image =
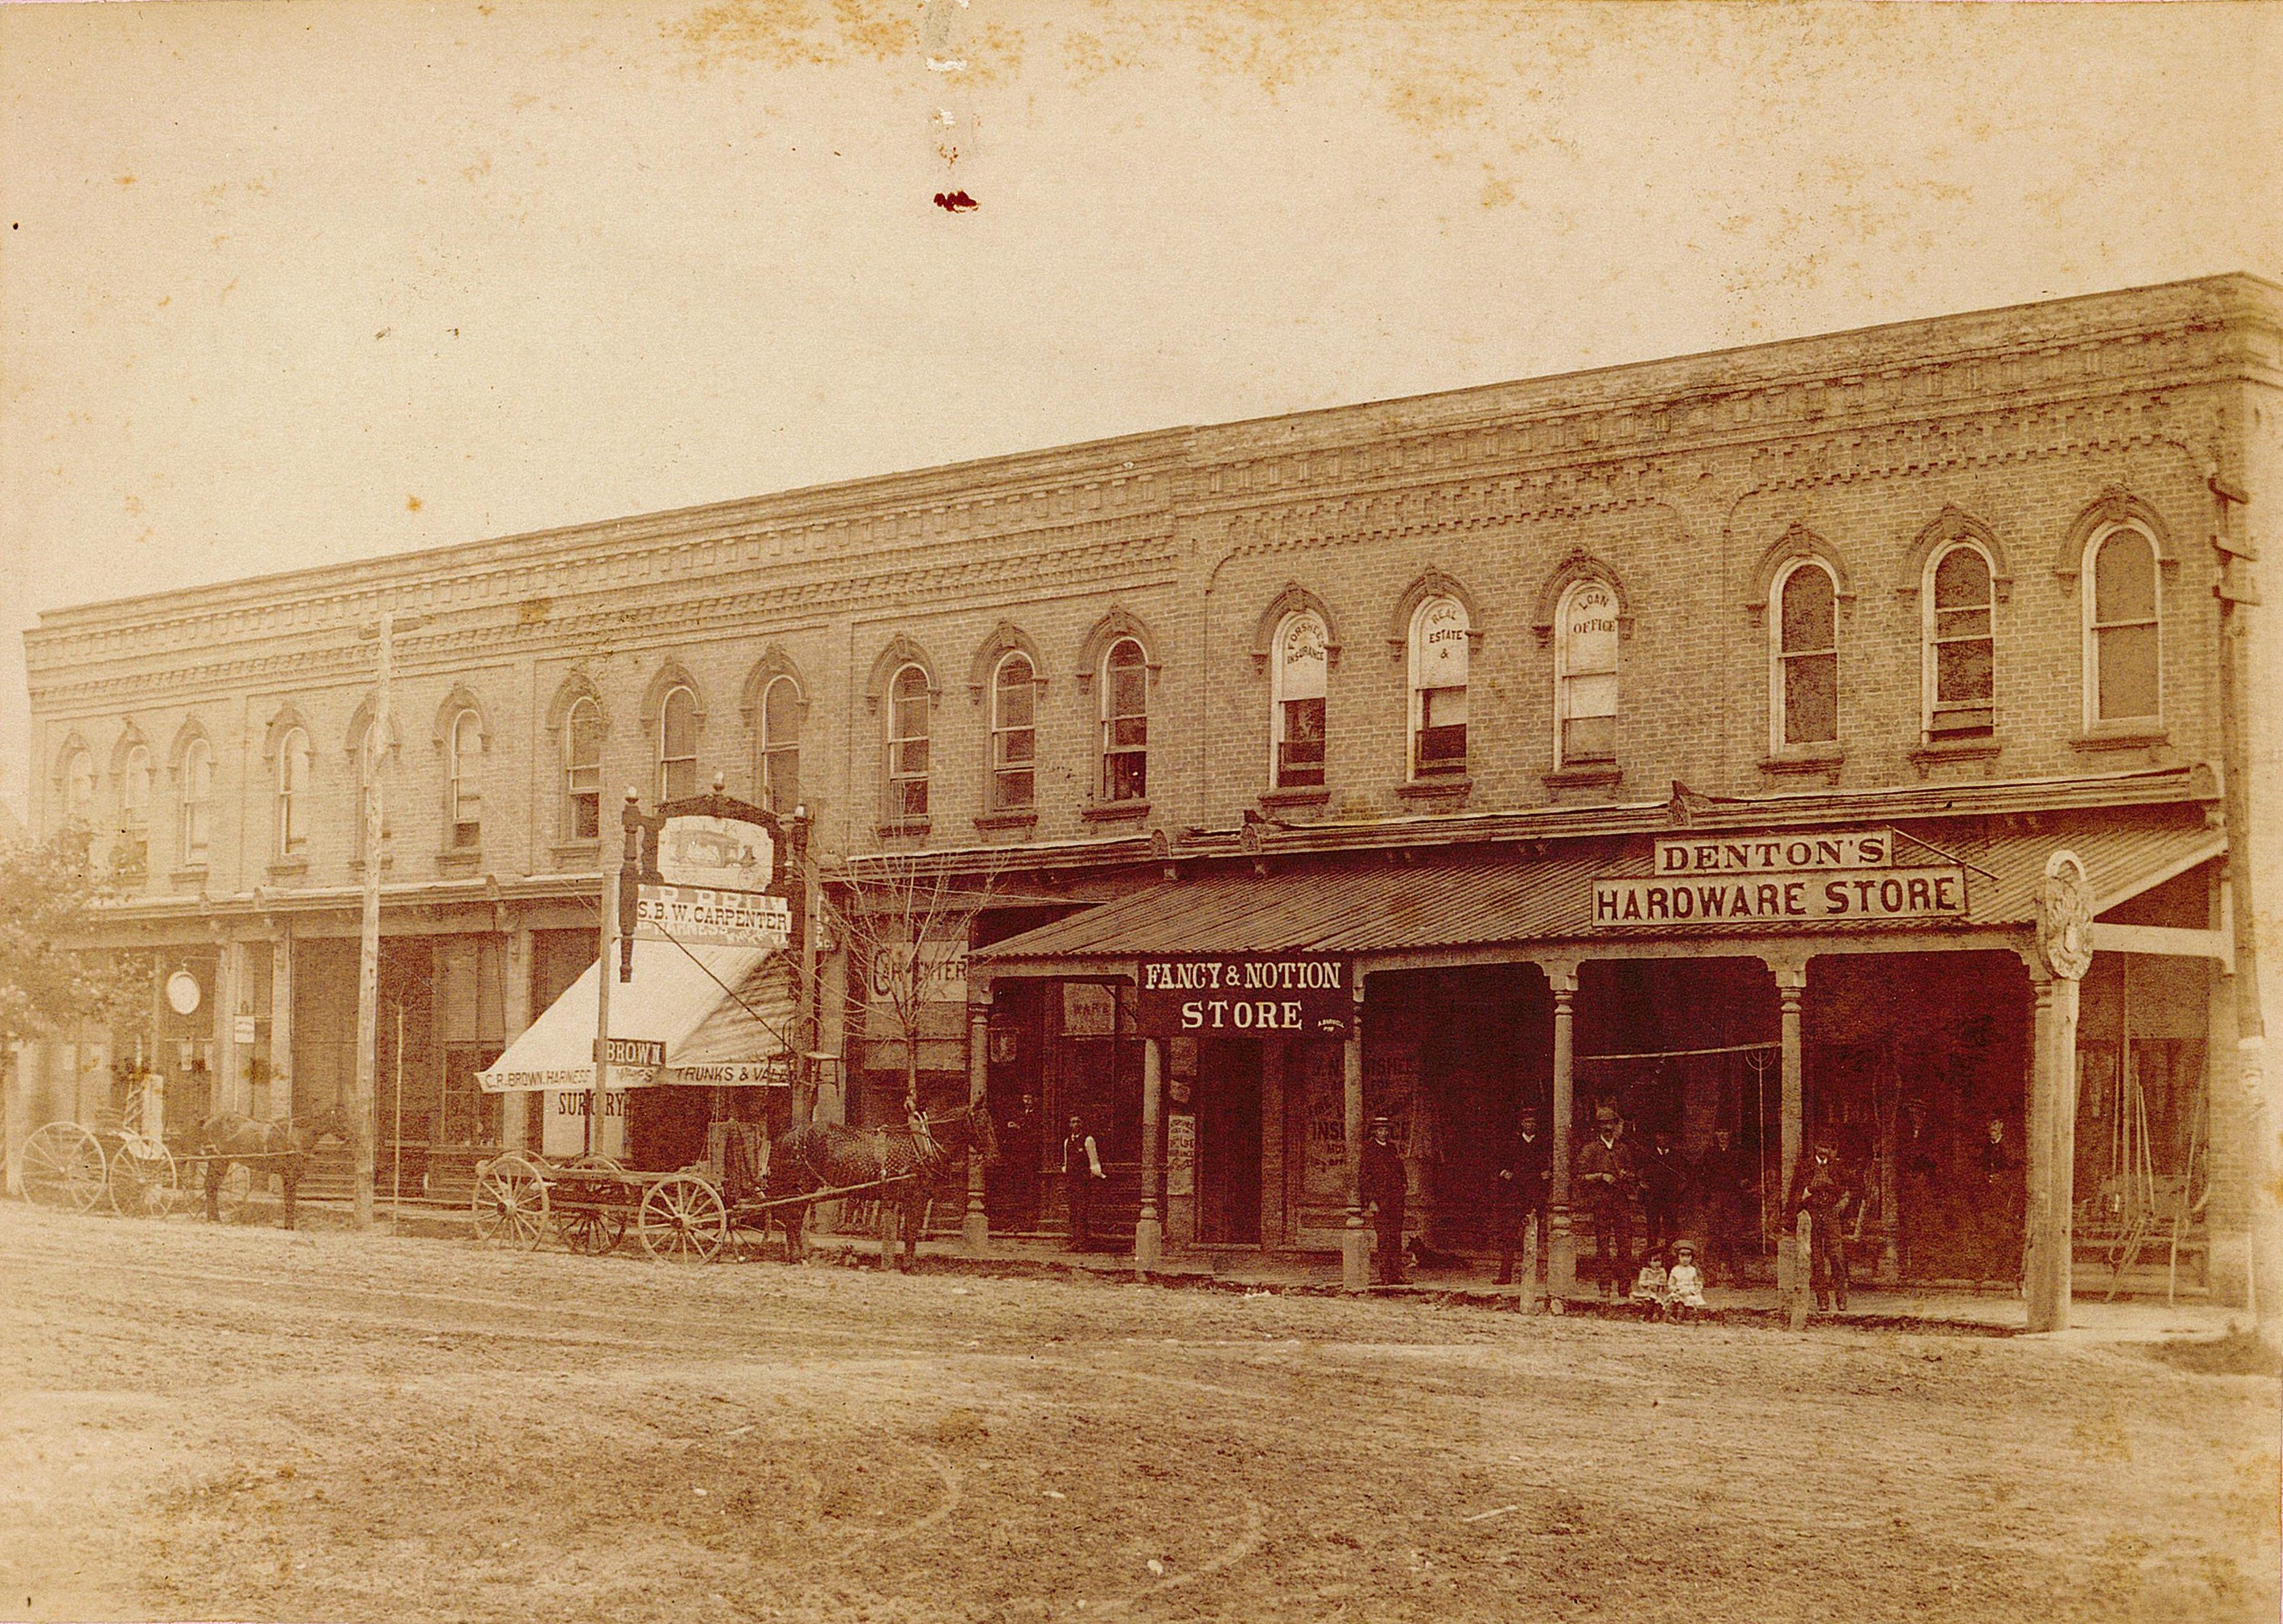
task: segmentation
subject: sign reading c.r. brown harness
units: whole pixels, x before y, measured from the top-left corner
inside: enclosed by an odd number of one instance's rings
[[[1897,837],[1890,829],[1869,829],[1658,839],[1651,876],[1607,876],[1595,879],[1592,925],[1597,928],[1717,927],[1734,923],[1874,921],[1902,923],[1962,919],[1968,911],[1965,872],[1960,866],[1897,866]]]
[[[1345,959],[1313,954],[1241,955],[1149,957],[1138,960],[1137,1019],[1143,1034],[1153,1037],[1275,1035],[1344,1037],[1352,1014],[1352,968]]]

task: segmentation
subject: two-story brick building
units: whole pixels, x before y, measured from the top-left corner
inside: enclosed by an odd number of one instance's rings
[[[29,637],[39,828],[82,816],[122,855],[114,941],[209,988],[202,1013],[23,1057],[14,1121],[92,1108],[123,1045],[141,1040],[214,1098],[269,1112],[335,1098],[347,1070],[374,645],[357,634],[387,611],[425,618],[398,640],[383,866],[385,1008],[406,1011],[406,1139],[464,1154],[539,1131],[512,1097],[482,1096],[472,1075],[592,958],[599,870],[623,788],[653,801],[708,782],[810,817],[824,881],[847,896],[913,869],[990,882],[966,963],[916,1042],[928,1092],[986,1094],[1017,1148],[976,1193],[970,1225],[1052,1223],[1060,1124],[1077,1113],[1105,1144],[1143,1242],[1359,1250],[1354,1150],[1365,1114],[1394,1117],[1428,1243],[1454,1252],[1487,1245],[1491,1178],[1523,1108],[1539,1112],[1554,1145],[1554,1269],[1568,1283],[1571,1145],[1604,1104],[1691,1162],[1725,1137],[1740,1153],[1755,1252],[1804,1140],[1829,1135],[1874,1196],[1864,1239],[1880,1272],[1970,1277],[2028,1231],[2032,1285],[2066,1293],[2066,1219],[2101,1239],[2176,1226],[2220,1293],[2242,1289],[2254,1120],[2235,1077],[2244,818],[2272,724],[2225,698],[2224,645],[2254,674],[2274,644],[2225,644],[2275,491],[2278,290],[2225,277],[1269,420],[1164,432],[49,614]],[[1344,1034],[1143,1030],[1132,983],[1153,957],[1335,956],[1355,993]],[[858,1117],[897,1108],[903,1059],[830,952],[811,1014]],[[2069,905],[2056,849],[2077,854],[2096,911],[2082,986],[2037,938]]]

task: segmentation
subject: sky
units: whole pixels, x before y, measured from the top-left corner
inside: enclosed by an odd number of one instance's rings
[[[0,797],[20,806],[27,773],[20,629],[43,609],[1123,433],[1384,398],[2230,270],[2283,277],[2283,5],[1498,4],[1342,0],[690,0],[639,4],[173,2],[0,5]]]

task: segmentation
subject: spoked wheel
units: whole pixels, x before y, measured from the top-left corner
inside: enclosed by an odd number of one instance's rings
[[[580,1154],[565,1165],[568,1169],[591,1171],[607,1174],[614,1178],[624,1179],[625,1169],[619,1162],[609,1156],[597,1154]]]
[[[121,1217],[164,1216],[170,1211],[179,1193],[178,1172],[172,1155],[163,1145],[152,1141],[130,1140],[121,1145],[110,1159],[107,1182],[112,1209]]]
[[[554,1214],[556,1228],[568,1251],[582,1255],[600,1255],[612,1251],[621,1240],[627,1225],[624,1210],[612,1207],[584,1206],[557,1208]]]
[[[205,1165],[200,1180],[201,1198],[209,1189],[214,1193],[214,1213],[217,1223],[232,1224],[245,1220],[253,1195],[254,1179],[253,1169],[242,1162],[223,1165],[211,1161]]]
[[[728,1233],[727,1210],[719,1192],[705,1177],[677,1172],[651,1185],[643,1197],[638,1218],[640,1238],[648,1255],[655,1260],[690,1263],[711,1262],[725,1244]]]
[[[25,1142],[21,1162],[22,1186],[27,1198],[37,1205],[70,1212],[86,1212],[105,1196],[106,1162],[102,1147],[92,1133],[74,1123],[50,1123],[34,1132]]]
[[[477,1179],[472,1201],[474,1229],[478,1240],[524,1249],[536,1247],[545,1232],[549,1214],[546,1185],[537,1169],[519,1155],[510,1154],[484,1164]]]

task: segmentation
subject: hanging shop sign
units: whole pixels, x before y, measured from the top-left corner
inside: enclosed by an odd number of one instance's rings
[[[168,976],[165,984],[165,993],[169,1007],[177,1014],[186,1016],[192,1014],[199,1009],[203,997],[201,986],[196,976],[185,968],[178,968]]]
[[[789,899],[768,890],[781,881],[778,846],[768,827],[743,819],[713,815],[676,815],[664,819],[656,836],[653,867],[635,889],[631,936],[637,939],[674,941],[687,945],[714,945],[780,950],[789,945],[792,933]]]
[[[1281,1034],[1300,1036],[1345,1037],[1352,1014],[1352,966],[1343,958],[1309,954],[1144,957],[1137,965],[1137,1022],[1147,1036]]]
[[[1964,919],[1967,910],[1966,872],[1958,865],[1900,866],[1896,862],[1897,838],[1891,830],[1872,829],[1658,839],[1650,876],[1604,876],[1594,881],[1592,925],[1597,928],[1717,927],[1735,923],[1913,922]]]
[[[665,1066],[665,1043],[661,1041],[613,1037],[606,1040],[598,1038],[593,1045],[600,1058],[600,1053],[607,1048],[607,1058],[611,1067],[648,1069],[658,1069]]]

